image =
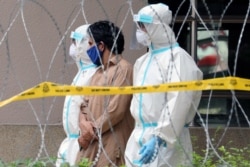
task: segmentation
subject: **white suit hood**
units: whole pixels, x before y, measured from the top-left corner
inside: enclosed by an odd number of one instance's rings
[[[159,48],[168,46],[172,44],[176,43],[175,36],[174,32],[172,30],[169,25],[170,23],[171,25],[172,17],[172,13],[168,6],[164,4],[160,3],[156,4],[149,5],[141,9],[138,13],[138,15],[147,16],[152,17],[152,23],[144,23],[144,25],[150,38],[151,42],[152,49],[157,49]]]
[[[65,131],[66,137],[62,142],[59,148],[58,153],[58,157],[56,163],[56,167],[60,167],[63,163],[68,162],[71,166],[75,165],[76,158],[78,153],[79,149],[78,139],[80,131],[79,126],[79,119],[80,107],[83,101],[83,95],[79,96],[73,95],[72,96],[68,95],[65,98],[63,110],[63,114],[62,118],[64,131]],[[87,54],[88,42],[87,30],[90,25],[83,25],[79,27],[75,30],[76,31],[71,33],[71,38],[75,40],[75,48],[74,58],[78,67],[78,71],[73,80],[71,85],[78,86],[85,86],[89,85],[89,83],[97,68],[90,59]]]
[[[87,56],[88,43],[88,39],[87,30],[89,26],[89,24],[85,24],[87,25],[78,26],[80,27],[76,28],[75,33],[78,33],[82,35],[82,39],[80,40],[75,39],[76,45],[76,59],[78,65],[79,60],[82,64],[87,65],[93,64],[88,55]],[[71,37],[74,38],[74,37],[75,36]]]
[[[126,167],[133,167],[137,166],[144,167],[167,167],[188,166],[192,165],[192,145],[188,127],[196,113],[201,96],[201,91],[194,91],[187,90],[183,91],[156,92],[148,93],[142,93],[134,94],[130,106],[130,110],[136,125],[127,143],[125,154]],[[167,5],[159,3],[157,4],[149,5],[141,9],[134,17],[134,21],[136,21],[143,32],[145,28],[150,38],[149,51],[137,59],[134,65],[133,82],[133,86],[141,86],[156,85],[186,81],[193,81],[202,80],[203,75],[193,59],[175,40],[175,36],[169,25],[172,19],[172,14]],[[158,136],[166,142],[159,146],[157,155],[154,154],[154,161],[145,165],[140,162],[141,156],[139,153],[153,136]]]

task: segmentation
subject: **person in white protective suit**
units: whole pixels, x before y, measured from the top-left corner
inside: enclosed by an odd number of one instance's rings
[[[186,167],[192,165],[192,146],[188,126],[194,117],[201,97],[201,91],[188,91],[176,91],[157,93],[138,93],[133,95],[130,109],[136,124],[134,129],[128,141],[125,152],[126,167],[142,166],[143,167],[177,167],[179,164]],[[136,37],[138,42],[148,47],[148,52],[136,60],[134,65],[133,86],[138,86],[157,85],[167,83],[202,80],[203,75],[195,63],[192,57],[183,49],[179,45],[176,41],[174,33],[170,27],[172,17],[172,13],[167,5],[160,3],[146,6],[139,10],[138,14],[134,16],[134,20],[137,25]]]
[[[69,163],[70,167],[74,165],[79,149],[78,139],[80,130],[79,127],[79,119],[80,107],[83,100],[83,96],[66,96],[64,104],[63,113],[63,124],[64,130],[66,134],[66,138],[62,142],[59,149],[56,164],[57,167],[64,163]],[[87,32],[88,24],[78,27],[75,32],[71,32],[72,43],[69,50],[69,54],[75,61],[78,68],[78,72],[74,78],[72,84],[74,86],[85,86],[89,83],[92,76],[95,72],[97,68],[92,62],[87,54],[88,42]]]

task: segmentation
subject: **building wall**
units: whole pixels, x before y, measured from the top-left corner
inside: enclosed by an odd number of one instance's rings
[[[123,0],[107,0],[103,1],[91,0],[87,0],[83,1],[79,0],[25,0],[21,1],[11,0],[0,1],[0,101],[4,100],[13,96],[42,82],[46,81],[66,84],[70,84],[76,73],[76,67],[68,55],[68,49],[70,45],[70,32],[79,26],[86,23],[91,23],[99,20],[108,19],[114,22],[122,29],[125,36],[125,49],[123,56],[132,63],[147,50],[144,49],[140,50],[130,50],[130,42],[132,37],[133,27],[132,15],[127,1]],[[39,156],[56,156],[57,151],[61,142],[65,136],[62,126],[62,110],[64,97],[50,97],[21,101],[17,101],[0,108],[0,159],[7,161],[13,161],[19,159],[30,158]],[[229,128],[226,134],[223,138],[222,144],[226,144],[231,141],[233,146],[237,147],[246,146],[249,142],[249,129],[239,128]],[[206,136],[203,128],[191,128],[191,133],[194,138],[193,143],[195,150],[200,151],[206,148]],[[136,13],[138,9],[146,4],[146,0],[132,0],[132,11]],[[218,134],[215,128],[209,129],[211,139]],[[80,2],[84,2],[83,10],[82,12]],[[45,134],[42,133],[45,128]]]
[[[69,47],[71,43],[70,36],[71,31],[73,31],[80,25],[106,19],[110,20],[122,28],[125,38],[125,49],[123,56],[132,63],[147,50],[146,49],[138,50],[131,50],[130,47],[133,29],[133,23],[131,11],[137,12],[139,8],[145,5],[147,1],[141,0],[133,0],[131,6],[125,0],[107,0],[103,1],[91,0],[84,1],[80,0],[41,0],[37,1],[33,0],[24,0],[20,1],[12,0],[0,1],[0,96],[0,101],[7,99],[38,84],[46,81],[70,85],[76,73],[77,68],[68,54]],[[30,125],[45,124],[62,124],[62,110],[64,97],[51,97],[49,98],[42,98],[13,102],[5,106],[0,108],[0,124]],[[82,8],[81,3],[84,2]]]
[[[34,125],[0,125],[0,132],[1,136],[0,139],[0,159],[5,162],[10,162],[22,159],[41,157],[39,158],[50,157],[56,157],[58,149],[61,143],[65,136],[62,126],[58,125],[52,125],[42,128],[46,129],[43,138],[39,127]],[[221,138],[222,140],[219,146],[223,145],[229,152],[231,148],[243,148],[249,145],[250,143],[249,139],[250,135],[250,128],[228,128],[226,132],[223,136],[224,129],[218,130],[218,128],[209,128],[208,132],[211,140],[215,147]],[[206,150],[207,138],[205,132],[203,128],[195,127],[190,127],[191,138],[192,140],[194,151],[204,156],[204,152],[202,150]],[[249,158],[249,155],[244,155],[248,158]],[[44,145],[42,144],[44,140]]]
[[[135,60],[147,50],[130,50],[130,45],[133,29],[133,23],[131,11],[137,12],[139,8],[145,5],[147,1],[141,0],[133,0],[131,7],[125,0],[107,0],[103,1],[91,0],[37,0],[22,0],[20,1],[12,0],[0,1],[0,102],[16,95],[45,81],[63,84],[70,84],[77,72],[77,67],[69,57],[68,53],[71,42],[70,33],[76,29],[80,25],[108,19],[113,22],[121,28],[125,37],[125,49],[123,56],[133,64]],[[40,153],[39,148],[42,147],[41,152],[41,156],[45,156],[46,150],[50,156],[55,156],[60,144],[64,138],[64,134],[62,126],[62,114],[64,97],[49,97],[20,101],[12,102],[0,108],[0,159],[7,161],[11,161],[28,157],[36,157]],[[42,138],[39,127],[46,128],[45,139],[44,137],[45,145],[41,145]],[[80,4],[84,1],[83,8]]]

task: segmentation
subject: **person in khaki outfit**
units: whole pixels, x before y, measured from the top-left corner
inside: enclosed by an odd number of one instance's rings
[[[134,122],[129,109],[132,95],[122,95],[119,94],[115,95],[93,95],[85,96],[81,109],[79,124],[81,132],[80,136],[78,140],[80,147],[76,162],[79,163],[82,158],[87,158],[93,163],[91,164],[98,167],[111,166],[119,166],[125,164],[124,153],[127,141],[134,126]],[[100,67],[93,76],[89,86],[113,86],[117,87],[124,86],[132,86],[132,78],[133,68],[131,64],[122,57],[122,53],[124,49],[124,37],[120,29],[111,22],[107,21],[98,21],[98,22],[91,24],[88,29],[89,41],[89,48],[87,52],[93,63]]]

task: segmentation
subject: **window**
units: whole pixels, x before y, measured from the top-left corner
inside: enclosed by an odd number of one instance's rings
[[[244,1],[235,1],[229,6],[221,23],[219,23],[221,15],[229,1],[222,0],[210,1],[207,4],[213,18],[213,26],[207,12],[200,0],[198,4],[198,10],[203,18],[209,30],[204,32],[204,28],[199,20],[197,22],[197,51],[198,65],[204,73],[204,79],[227,76],[230,75],[250,79],[250,75],[248,71],[250,70],[250,33],[245,30],[249,29],[249,20],[244,28],[243,26],[247,10],[248,2]],[[250,93],[246,91],[235,91],[235,98],[230,91],[203,91],[203,95],[199,107],[199,111],[203,119],[208,119],[209,124],[220,124],[224,125],[229,124],[229,126],[249,126],[246,117],[250,118],[250,109],[249,107]],[[211,39],[203,40],[202,38],[207,35],[205,33],[210,31],[211,34],[215,34],[216,42],[216,47],[220,60],[216,59],[214,52],[211,48],[214,48],[214,42],[210,43],[206,43],[212,40]],[[210,52],[204,57],[205,54],[198,52],[201,50],[205,52],[204,48],[209,49],[210,46]],[[202,123],[197,115],[195,121],[196,125],[200,125]],[[221,63],[219,68],[214,69],[213,65],[217,63]],[[233,10],[233,5],[237,5],[241,10]],[[205,44],[203,47],[200,43]],[[230,115],[233,118],[230,120]]]
[[[242,31],[242,23],[223,23],[220,29],[226,33],[226,37],[221,37],[221,39],[219,34],[217,42],[219,54],[222,47],[224,55],[219,57],[223,57],[224,65],[218,69],[214,70],[212,66],[206,70],[205,64],[213,63],[213,59],[206,62],[208,63],[200,62],[201,67],[204,73],[204,79],[227,76],[235,74],[237,77],[246,78],[250,79],[250,40],[250,33],[246,30],[240,40],[240,36]],[[230,91],[204,91],[199,107],[199,112],[203,118],[207,118],[210,124],[224,124],[224,125],[228,123],[229,116],[232,112],[232,118],[229,124],[231,126],[249,126],[244,114],[250,119],[250,105],[249,107],[250,93],[247,91],[236,91],[236,100],[234,104],[232,94]],[[195,121],[197,126],[202,123],[196,115]],[[228,43],[226,44],[220,47],[219,42],[224,41]],[[249,29],[249,22],[244,29]],[[210,54],[208,54],[208,58],[212,58]],[[226,65],[229,65],[227,70]],[[206,117],[207,112],[209,115]],[[199,34],[198,37],[198,42],[199,40]],[[197,54],[199,58],[199,54],[197,53]],[[197,63],[199,66],[199,61]]]
[[[199,14],[205,16],[210,14],[213,16],[221,16],[221,15],[225,10],[226,8],[225,16],[242,16],[246,15],[246,12],[248,8],[249,2],[250,1],[242,0],[233,0],[235,1],[227,0],[214,0],[204,1],[196,0]],[[226,9],[227,5],[229,7]],[[237,7],[237,8],[234,7],[238,6]],[[209,9],[209,13],[208,12]]]

